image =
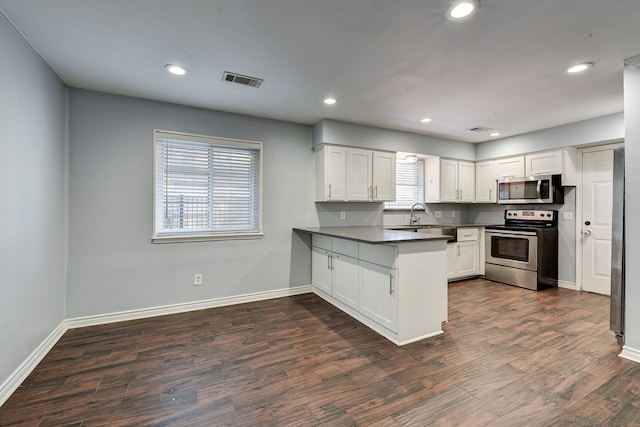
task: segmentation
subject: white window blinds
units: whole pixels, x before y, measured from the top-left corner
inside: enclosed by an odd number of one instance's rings
[[[396,200],[393,202],[385,202],[385,209],[410,209],[413,204],[424,201],[424,161],[420,160],[412,164],[405,162],[404,159],[396,159]]]
[[[261,234],[261,142],[239,141],[169,132],[154,131],[155,153],[154,238],[173,237],[213,237]]]

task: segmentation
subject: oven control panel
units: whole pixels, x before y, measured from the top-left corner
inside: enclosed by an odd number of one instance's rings
[[[505,211],[505,219],[513,219],[535,221],[554,221],[557,216],[557,211],[549,210],[532,210],[510,209]]]

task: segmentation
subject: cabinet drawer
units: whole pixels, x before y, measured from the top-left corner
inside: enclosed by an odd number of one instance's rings
[[[395,247],[383,245],[378,245],[363,243],[359,243],[359,259],[375,264],[391,268],[395,268],[396,266],[397,249]]]
[[[331,251],[332,249],[332,237],[327,236],[313,233],[312,238],[312,246],[324,249]]]
[[[479,229],[477,228],[458,228],[457,231],[457,241],[477,241],[479,238]]]
[[[333,252],[349,256],[354,258],[358,258],[358,242],[354,241],[337,238],[333,238],[333,246],[332,248]]]

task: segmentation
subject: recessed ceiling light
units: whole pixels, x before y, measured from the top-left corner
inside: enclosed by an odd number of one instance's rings
[[[429,117],[425,117],[420,120],[421,123],[428,123],[432,121],[433,119]]]
[[[494,132],[489,135],[492,137],[496,137],[501,135],[501,133],[499,132]]]
[[[592,67],[595,64],[588,62],[583,63],[577,64],[566,69],[566,72],[571,74],[575,73],[579,73],[588,69]]]
[[[175,75],[183,75],[187,74],[188,70],[184,67],[179,65],[172,64],[168,64],[163,67],[167,70],[167,71]]]
[[[475,0],[466,0],[464,1],[454,1],[448,9],[446,13],[446,19],[454,21],[463,19],[468,17],[474,13],[478,9],[479,5],[479,1]]]
[[[325,98],[323,102],[328,105],[332,105],[337,103],[337,101],[336,99],[332,97],[327,97],[329,98]]]

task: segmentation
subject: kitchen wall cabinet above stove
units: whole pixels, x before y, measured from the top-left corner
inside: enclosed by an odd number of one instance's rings
[[[381,151],[324,144],[315,149],[316,175],[316,201],[352,202],[354,201],[371,202],[395,201],[396,175],[396,156],[394,152]]]
[[[496,179],[499,179],[515,177],[521,177],[525,175],[525,156],[514,156],[516,157],[504,158],[495,160],[495,165]]]
[[[525,172],[526,175],[544,175],[549,174],[554,175],[558,174],[562,175],[561,182],[563,186],[574,186],[578,184],[578,179],[576,170],[577,152],[576,148],[569,148],[525,155],[525,161],[526,165]]]

